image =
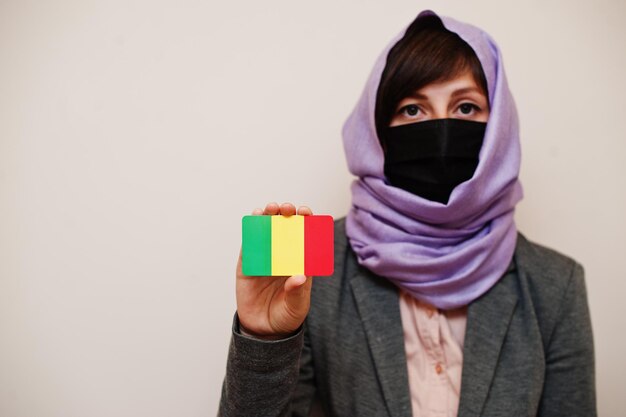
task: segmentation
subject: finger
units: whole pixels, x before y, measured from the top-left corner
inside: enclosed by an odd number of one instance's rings
[[[280,214],[286,216],[296,215],[296,209],[294,205],[290,203],[282,203],[280,207]]]
[[[252,215],[262,215],[263,213],[263,209],[259,208],[255,208],[252,212]]]
[[[300,206],[297,211],[297,214],[300,215],[311,215],[313,214],[311,209],[307,206]]]
[[[286,306],[290,311],[298,314],[303,313],[305,316],[310,302],[310,296],[312,284],[312,277],[307,277],[303,275],[295,275],[287,279],[284,286],[286,296],[285,300]]]
[[[243,275],[242,270],[242,250],[240,246],[236,269],[236,276],[238,277]]]
[[[263,213],[265,215],[275,215],[279,213],[279,205],[276,203],[275,202],[271,202],[266,205],[264,210]]]
[[[289,277],[285,282],[284,286],[284,290],[288,293],[289,293],[303,286],[306,282],[306,276],[302,275],[296,275]]]

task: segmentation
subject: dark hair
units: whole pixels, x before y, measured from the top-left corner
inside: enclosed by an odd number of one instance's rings
[[[476,84],[487,97],[487,82],[480,62],[473,49],[455,33],[446,29],[438,16],[428,15],[417,18],[407,29],[404,36],[390,49],[377,93],[375,115],[376,128],[380,140],[384,143],[385,135],[399,102],[410,94],[431,83],[451,80],[462,72],[470,69]]]

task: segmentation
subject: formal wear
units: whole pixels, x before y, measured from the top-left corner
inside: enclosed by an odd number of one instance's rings
[[[314,278],[311,297],[311,309],[303,326],[295,335],[279,341],[262,341],[240,334],[236,315],[219,412],[223,416],[308,416],[315,401],[326,416],[378,416],[411,417],[412,408],[398,288],[388,280],[359,265],[345,235],[345,222],[342,218],[335,223],[335,273],[330,278]],[[462,376],[458,412],[458,417],[525,416],[596,416],[593,340],[582,267],[573,260],[552,250],[531,242],[519,233],[513,259],[504,275],[488,292],[468,305],[463,348]]]

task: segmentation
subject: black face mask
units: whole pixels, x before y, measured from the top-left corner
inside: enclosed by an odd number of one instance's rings
[[[452,191],[456,186],[472,177],[478,164],[478,157],[482,144],[487,123],[458,119],[433,119],[426,121],[391,127],[386,131],[384,172],[390,184],[432,201],[436,201],[447,204]]]

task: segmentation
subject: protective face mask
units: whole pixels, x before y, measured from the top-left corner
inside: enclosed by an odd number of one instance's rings
[[[403,189],[426,199],[447,204],[452,191],[456,186],[472,177],[478,164],[478,156],[482,145],[487,123],[457,119],[433,119],[426,121],[391,127],[387,130],[385,145],[385,156],[384,171],[388,181],[393,186]]]

